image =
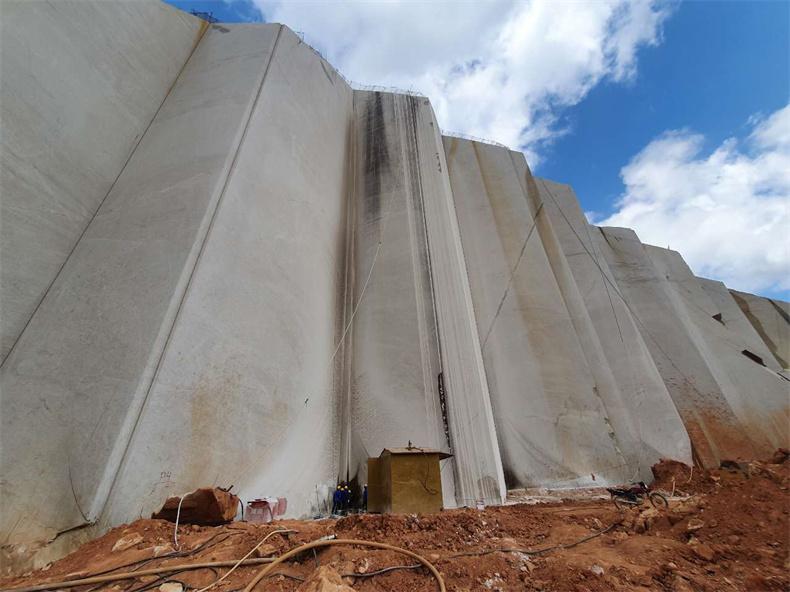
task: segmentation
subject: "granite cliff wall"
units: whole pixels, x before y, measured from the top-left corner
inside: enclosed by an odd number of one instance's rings
[[[788,443],[788,304],[728,290],[721,283],[694,277],[678,253],[644,245],[630,230],[589,226],[570,186],[533,177],[522,154],[486,143],[442,135],[427,97],[356,89],[286,26],[207,24],[152,0],[132,3],[81,2],[79,10],[64,13],[64,3],[8,2],[2,3],[2,286],[2,366],[0,370],[0,532],[5,572],[44,563],[105,528],[152,512],[165,497],[205,485],[235,486],[242,498],[284,494],[292,516],[323,511],[336,479],[366,480],[365,458],[409,442],[454,453],[441,467],[446,506],[503,502],[508,488],[590,486],[650,478],[650,466],[662,457],[712,466],[727,458],[762,455]]]

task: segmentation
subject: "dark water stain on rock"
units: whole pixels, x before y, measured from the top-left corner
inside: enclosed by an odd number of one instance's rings
[[[389,172],[390,164],[390,157],[387,146],[386,128],[382,93],[377,92],[368,94],[366,101],[362,129],[364,147],[363,162],[363,181],[364,193],[363,197],[364,217],[365,221],[378,220],[381,215],[381,196],[384,176]]]

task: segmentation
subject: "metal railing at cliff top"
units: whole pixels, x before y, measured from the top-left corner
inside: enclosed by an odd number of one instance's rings
[[[382,92],[407,95],[422,98],[428,98],[426,94],[416,89],[411,88],[407,89],[390,86],[362,84],[354,81],[345,76],[340,70],[330,63],[322,53],[314,46],[306,40],[306,34],[302,31],[293,31],[304,45],[314,53],[345,82],[354,90],[361,91],[378,92]],[[496,141],[460,132],[452,131],[441,129],[441,134],[445,136],[468,140],[511,150],[513,149],[508,146]],[[201,12],[192,10],[191,13],[196,16],[211,23],[216,23],[220,21],[209,12]]]

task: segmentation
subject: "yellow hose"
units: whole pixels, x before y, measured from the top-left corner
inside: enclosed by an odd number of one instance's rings
[[[406,555],[418,561],[428,569],[437,581],[440,592],[446,592],[445,582],[436,567],[423,557],[405,549],[384,543],[370,541],[350,539],[335,539],[333,540],[319,540],[304,544],[278,557],[258,573],[246,587],[243,592],[252,592],[256,585],[274,569],[274,567],[290,558],[307,550],[320,547],[340,545],[355,545],[393,551]]]

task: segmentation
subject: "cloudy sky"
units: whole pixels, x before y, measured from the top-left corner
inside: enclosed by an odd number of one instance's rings
[[[735,288],[790,300],[790,2],[687,2],[599,0],[587,2],[511,1],[440,1],[292,2],[261,0],[168,0],[181,8],[209,11],[225,22],[254,21],[281,22],[300,32],[348,78],[356,82],[417,90],[430,97],[443,128],[494,140],[524,151],[535,174],[572,184],[590,218],[597,224],[633,227],[644,241],[680,251],[697,274],[721,280]]]

